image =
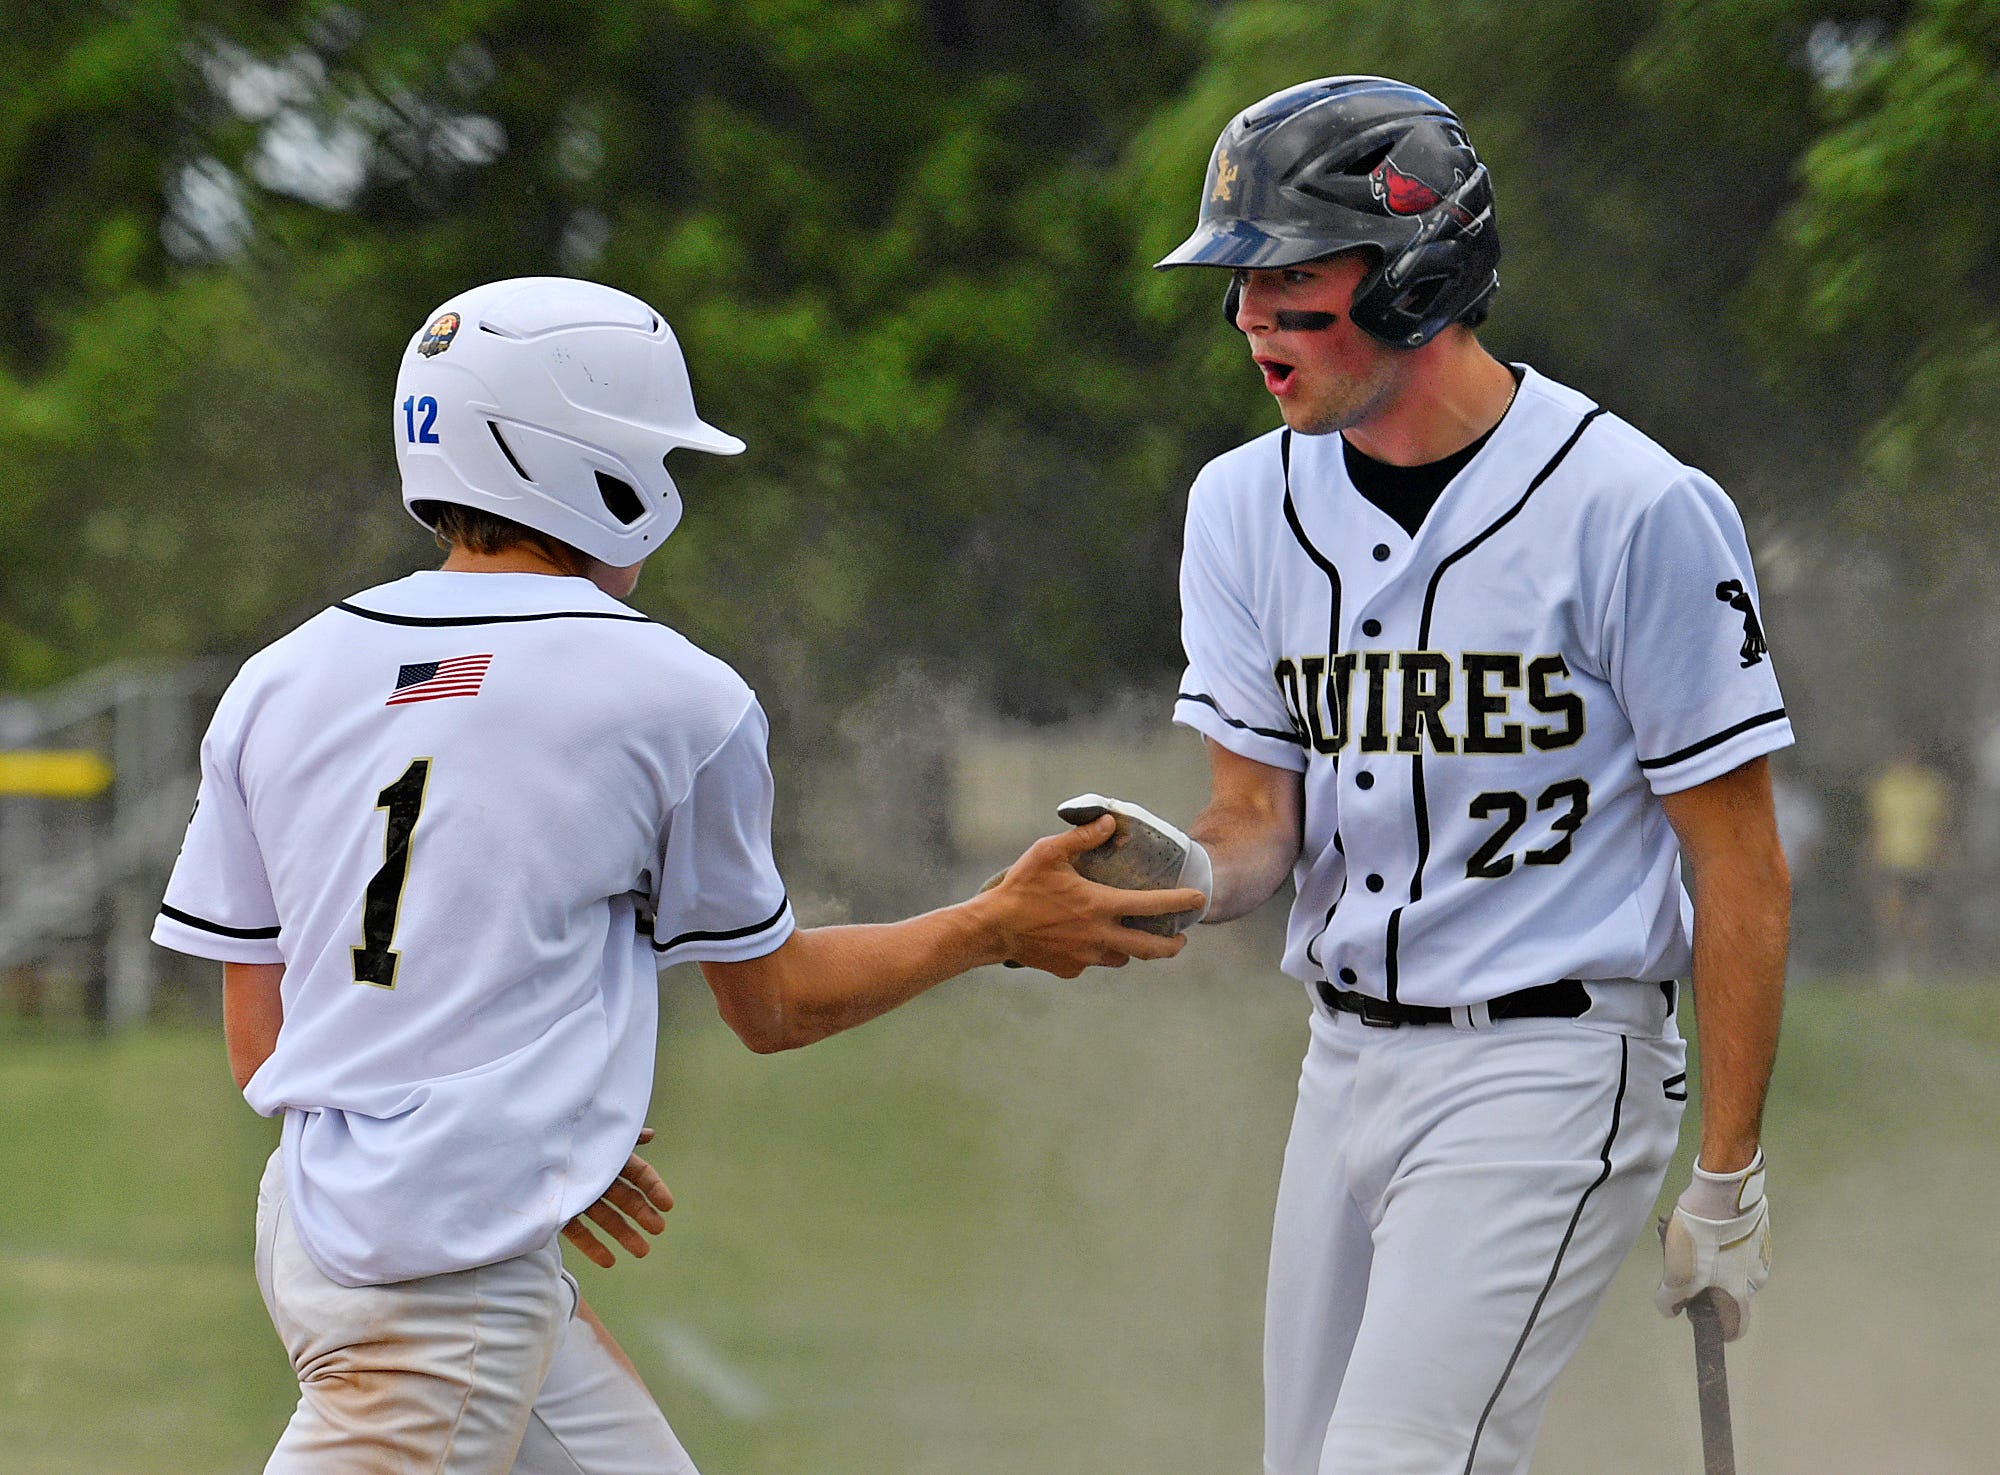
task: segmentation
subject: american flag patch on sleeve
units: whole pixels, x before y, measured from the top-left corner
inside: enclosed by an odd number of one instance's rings
[[[394,689],[385,705],[397,705],[462,696],[475,696],[479,691],[492,657],[490,653],[400,665]]]

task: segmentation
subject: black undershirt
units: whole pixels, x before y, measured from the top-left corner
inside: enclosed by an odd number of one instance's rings
[[[1498,428],[1497,424],[1464,448],[1436,461],[1412,466],[1391,465],[1364,454],[1342,436],[1345,467],[1352,482],[1361,495],[1397,522],[1413,537],[1450,481],[1477,455]],[[1518,384],[1522,377],[1521,370],[1509,366]]]

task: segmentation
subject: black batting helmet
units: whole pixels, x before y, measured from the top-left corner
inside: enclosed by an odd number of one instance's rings
[[[1350,314],[1357,326],[1393,347],[1418,348],[1455,321],[1480,321],[1498,282],[1499,244],[1490,179],[1455,115],[1434,97],[1411,85],[1372,76],[1341,76],[1294,85],[1244,110],[1223,130],[1209,164],[1197,229],[1157,267],[1199,265],[1241,269],[1293,265],[1356,248],[1369,248],[1377,258],[1357,288]],[[1241,278],[1232,281],[1224,312],[1233,325]]]

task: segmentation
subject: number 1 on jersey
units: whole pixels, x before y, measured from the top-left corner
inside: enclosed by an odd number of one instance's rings
[[[401,954],[391,948],[408,871],[412,837],[424,801],[431,759],[421,758],[413,760],[402,776],[379,793],[376,808],[386,810],[384,863],[366,886],[363,910],[363,945],[352,948],[354,981],[393,990]]]

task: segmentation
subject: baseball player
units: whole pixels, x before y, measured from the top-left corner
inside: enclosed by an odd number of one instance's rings
[[[656,1475],[693,1469],[658,1408],[561,1268],[557,1232],[585,1212],[631,1248],[668,1200],[632,1155],[653,1079],[657,966],[698,960],[726,1020],[755,1051],[790,1049],[860,1023],[971,967],[1010,958],[1072,978],[1086,965],[1171,955],[1181,942],[1124,927],[1119,917],[1200,904],[1192,890],[1142,899],[1085,881],[1066,862],[1112,833],[1113,820],[1041,841],[982,897],[896,924],[799,930],[769,846],[773,793],[762,707],[734,670],[621,602],[682,512],[665,460],[678,449],[733,455],[744,445],[699,418],[675,335],[645,302],[590,282],[537,277],[489,284],[448,301],[404,350],[392,413],[405,505],[450,550],[444,565],[345,599],[249,660],[222,700],[203,744],[200,796],[153,935],[166,946],[225,962],[225,1021],[232,1064],[251,1106],[284,1122],[259,1195],[256,1262],[261,1291],[300,1380],[301,1400],[267,1468],[278,1473],[416,1469],[462,1475]]]
[[[1265,1469],[1273,1475],[1492,1475],[1526,1471],[1546,1398],[1661,1190],[1687,1092],[1676,993],[1691,980],[1704,1051],[1700,1161],[1664,1228],[1663,1311],[1718,1287],[1732,1338],[1769,1266],[1760,1117],[1779,1021],[1789,902],[1764,756],[1793,740],[1756,613],[1756,581],[1738,514],[1719,487],[1579,392],[1489,355],[1475,335],[1498,283],[1492,182],[1454,114],[1414,86],[1357,75],[1312,81],[1265,98],[1229,122],[1212,154],[1195,232],[1159,265],[1227,270],[1226,309],[1285,424],[1206,465],[1190,492],[1181,582],[1187,667],[1174,718],[1207,739],[1214,791],[1166,876],[1212,872],[1208,922],[1241,916],[1295,880],[1283,968],[1308,986],[1312,1026],[1275,1214],[1267,1306]]]

